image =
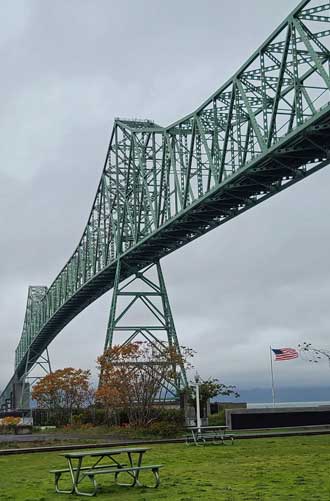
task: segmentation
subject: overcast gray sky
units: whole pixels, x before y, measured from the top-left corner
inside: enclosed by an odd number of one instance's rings
[[[1,352],[0,385],[5,385],[13,373],[14,353],[22,329],[28,285],[49,285],[76,247],[85,225],[100,176],[114,116],[150,118],[165,126],[193,110],[231,75],[296,5],[296,0],[261,1],[179,0],[120,0],[2,0],[0,6],[1,29],[0,36],[1,76],[0,111],[0,228],[1,232],[0,287],[0,344]],[[195,365],[202,376],[214,376],[243,388],[269,385],[269,347],[296,346],[298,342],[308,340],[319,346],[330,347],[330,273],[329,262],[330,230],[329,167],[320,172],[165,258],[162,263],[180,342],[197,350]],[[110,292],[85,310],[62,331],[49,348],[54,367],[75,366],[94,368],[97,355],[102,351],[111,296]],[[279,384],[330,384],[330,370],[326,363],[314,366],[298,361],[276,363],[276,376]]]

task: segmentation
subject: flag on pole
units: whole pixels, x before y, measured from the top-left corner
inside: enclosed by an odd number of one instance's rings
[[[292,359],[298,358],[299,355],[298,351],[292,348],[284,348],[276,349],[272,348],[272,350],[275,355],[275,361],[289,360]]]

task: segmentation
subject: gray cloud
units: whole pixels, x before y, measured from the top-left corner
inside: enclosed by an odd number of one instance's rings
[[[0,7],[1,18],[6,20],[0,36],[2,71],[0,102],[0,228],[1,233],[0,288],[1,361],[0,384],[5,384],[13,372],[13,355],[20,336],[25,309],[28,284],[50,284],[73,251],[82,233],[101,173],[113,120],[115,116],[152,118],[161,124],[168,124],[194,109],[231,75],[295,6],[295,0],[279,0],[275,8],[267,2],[238,0],[234,6],[211,0],[202,2],[184,0],[163,2],[159,0],[124,1],[58,0],[2,1]],[[201,374],[219,376],[228,383],[235,383],[243,387],[269,384],[269,346],[295,345],[304,339],[328,346],[330,280],[328,263],[329,235],[329,173],[326,169],[164,259],[163,266],[180,342],[197,350],[195,364]],[[54,366],[73,365],[94,368],[96,356],[102,351],[110,301],[109,293],[71,322],[50,346]],[[280,383],[315,383],[324,381],[328,374],[327,365],[312,367],[300,360],[281,364],[276,372]]]

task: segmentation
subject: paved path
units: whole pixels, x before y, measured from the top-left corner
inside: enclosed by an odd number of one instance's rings
[[[132,439],[132,438],[109,435],[95,435],[92,433],[89,435],[85,433],[81,434],[72,432],[68,433],[62,433],[35,433],[26,435],[0,434],[0,443],[19,442],[53,442],[60,441],[81,440],[96,443],[102,441],[103,443],[107,442],[118,443],[134,443],[136,442],[145,443],[151,440],[149,439]],[[313,426],[290,429],[281,430],[277,429],[273,431],[269,429],[264,431],[260,430],[255,431],[239,430],[233,430],[232,432],[237,439],[256,438],[261,438],[281,436],[307,435],[320,434],[330,434],[330,428],[328,424],[324,426]],[[160,439],[160,441],[182,441],[186,440],[177,438],[175,439]],[[158,442],[159,438],[154,441]]]
[[[11,449],[7,448],[0,449],[0,456],[6,455],[19,454],[72,450],[91,448],[106,448],[120,445],[125,446],[143,444],[180,443],[185,442],[185,438],[163,439],[131,439],[109,436],[90,436],[75,434],[63,434],[57,433],[55,434],[42,434],[20,435],[0,435],[0,443],[21,442],[34,443],[32,447]],[[235,439],[251,439],[308,435],[317,435],[330,434],[329,425],[321,428],[317,427],[309,427],[309,429],[304,428],[300,430],[289,431],[255,432],[246,433],[242,432],[235,432]],[[76,440],[78,439],[90,442],[83,444],[79,444],[57,445],[55,440]],[[50,442],[54,440],[54,445],[44,445],[43,442]],[[35,445],[35,442],[40,442],[40,445]]]
[[[107,440],[115,441],[116,440],[120,441],[122,438],[108,435],[104,436],[96,436],[92,434],[89,436],[85,434],[76,434],[72,433],[68,434],[64,433],[54,433],[48,434],[44,433],[40,434],[33,433],[33,434],[24,435],[6,434],[0,434],[0,443],[15,442],[38,442],[62,440],[91,440],[95,441],[102,440],[102,441]]]

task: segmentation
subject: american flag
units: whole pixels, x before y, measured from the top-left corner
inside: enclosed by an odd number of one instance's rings
[[[292,359],[298,358],[299,355],[297,350],[290,348],[273,349],[273,347],[272,350],[275,355],[275,361],[289,360]]]

